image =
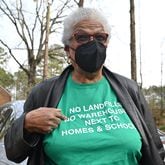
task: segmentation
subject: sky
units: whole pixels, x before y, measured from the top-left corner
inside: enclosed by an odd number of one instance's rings
[[[141,56],[141,64],[143,83],[144,88],[153,85],[161,86],[161,59],[163,59],[163,85],[165,85],[165,29],[165,23],[164,19],[165,15],[165,9],[164,11],[165,1],[163,0],[135,0],[136,31],[136,43],[137,53],[136,51],[137,59],[137,72],[138,82],[141,82],[140,77],[140,54]],[[131,77],[130,64],[130,25],[129,4],[129,0],[86,0],[85,7],[94,7],[101,11],[105,15],[108,20],[112,30],[111,38],[107,52],[107,57],[105,65],[112,71],[123,75],[129,78]],[[5,40],[11,47],[15,47],[15,41],[17,40],[17,36],[15,35],[15,31],[9,26],[9,22],[5,19],[0,23],[0,38]],[[17,64],[12,60],[11,60],[8,66],[8,70],[12,72],[16,71],[18,68]],[[22,60],[22,62],[26,61],[24,51],[14,50],[20,60]],[[54,38],[50,36],[50,45],[54,43]],[[27,3],[27,7],[29,7],[33,4],[29,1],[25,3]],[[58,34],[59,43],[61,43],[60,39],[62,35]]]

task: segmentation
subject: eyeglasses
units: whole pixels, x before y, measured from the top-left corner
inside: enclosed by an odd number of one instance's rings
[[[78,43],[83,44],[89,42],[91,39],[91,37],[99,42],[104,43],[107,41],[108,35],[107,33],[96,33],[92,35],[87,33],[76,33],[71,37],[75,37],[74,38]]]

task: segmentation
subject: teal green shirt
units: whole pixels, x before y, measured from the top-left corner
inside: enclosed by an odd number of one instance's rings
[[[137,130],[127,114],[118,100],[113,90],[109,84],[105,77],[96,83],[84,84],[77,83],[73,81],[71,76],[69,76],[61,99],[58,106],[62,111],[62,112],[68,119],[60,123],[59,127],[49,134],[45,135],[43,143],[44,149],[46,156],[46,165],[116,165],[138,165],[138,162],[141,158],[141,138]]]

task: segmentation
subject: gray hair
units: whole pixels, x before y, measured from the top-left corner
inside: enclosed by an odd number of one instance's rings
[[[69,15],[64,21],[64,28],[63,32],[62,41],[64,45],[69,45],[70,39],[73,33],[74,27],[76,24],[83,20],[88,19],[96,20],[97,21],[103,25],[105,32],[109,34],[108,40],[110,37],[110,33],[111,29],[109,24],[107,20],[98,10],[91,8],[78,8],[78,9]]]

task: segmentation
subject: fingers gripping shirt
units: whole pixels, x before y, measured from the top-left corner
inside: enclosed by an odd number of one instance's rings
[[[43,143],[46,156],[46,165],[51,165],[55,164],[62,165],[121,165],[137,165],[141,157],[141,139],[139,134],[137,130],[126,113],[122,106],[119,102],[113,90],[107,81],[104,77],[99,81],[95,83],[89,84],[80,84],[73,81],[71,76],[69,76],[63,95],[59,103],[58,107],[62,110],[63,114],[67,116],[67,120],[61,122],[58,128],[49,134],[45,135]]]

